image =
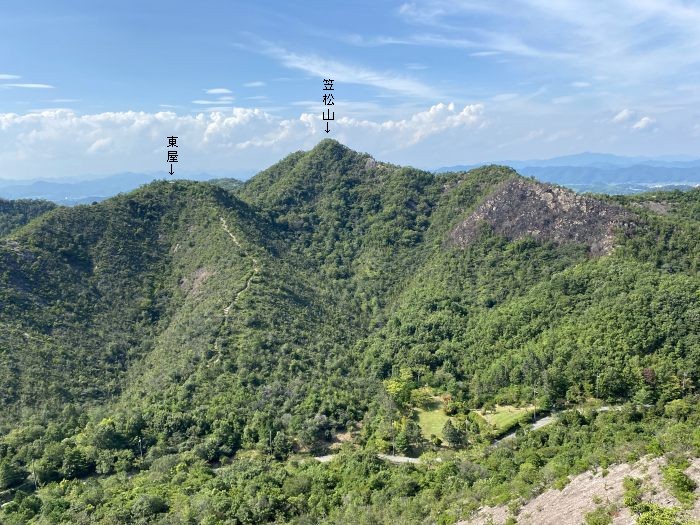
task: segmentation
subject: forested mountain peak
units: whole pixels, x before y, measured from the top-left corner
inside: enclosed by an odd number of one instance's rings
[[[339,188],[349,188],[365,180],[376,173],[377,164],[370,155],[356,152],[332,139],[324,139],[312,149],[306,152],[300,151],[291,154],[269,168],[261,172],[249,180],[242,189],[242,194],[255,201],[283,209],[306,202],[312,202],[324,194]]]

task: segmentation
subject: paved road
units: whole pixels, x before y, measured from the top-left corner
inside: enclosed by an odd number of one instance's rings
[[[535,420],[535,422],[531,425],[530,430],[536,430],[541,428],[556,421],[556,414],[551,414],[549,415],[543,416]],[[516,433],[519,429],[516,425],[516,428],[508,432],[507,434],[500,438],[495,440],[493,444],[495,445],[499,443],[511,440],[515,437]]]
[[[415,458],[403,456],[392,455],[382,454],[378,454],[378,458],[394,463],[411,463],[416,464],[420,462],[420,458]]]
[[[545,426],[555,421],[556,419],[557,418],[553,415],[549,415],[535,421],[535,422],[530,428],[530,430],[536,430]]]
[[[394,455],[382,454],[377,454],[377,458],[378,457],[383,460],[398,464],[407,463],[416,464],[421,462],[420,458],[415,458],[411,457]],[[331,455],[317,456],[313,458],[321,463],[326,463],[332,460],[336,456],[332,454]],[[437,461],[440,461],[439,457]]]
[[[556,413],[541,417],[534,422],[529,429],[531,431],[537,430],[556,421],[557,413]],[[518,429],[516,428],[504,436],[494,441],[494,445],[514,438]],[[597,412],[607,412],[613,410],[615,411],[623,409],[621,405],[615,406],[602,406],[596,409]],[[648,408],[649,405],[642,405]]]
[[[382,454],[378,454],[378,458],[397,464],[407,463],[416,464],[421,462],[420,458],[415,458],[404,456]],[[537,418],[528,430],[532,431],[537,430],[556,421],[558,413],[555,413]],[[512,440],[515,436],[518,429],[514,429],[502,437],[494,441],[493,445]],[[606,412],[612,410],[620,410],[622,406],[602,406],[595,410],[598,412]],[[314,457],[315,460],[324,463],[331,461],[336,455],[327,455]],[[437,461],[442,461],[441,458],[436,458]]]

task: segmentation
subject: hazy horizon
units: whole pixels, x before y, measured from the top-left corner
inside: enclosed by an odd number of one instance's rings
[[[182,179],[206,180],[210,178],[232,178],[244,181],[254,176],[285,157],[283,156],[269,164],[248,170],[193,171],[179,171],[172,177],[167,170],[133,171],[125,171],[101,174],[87,173],[64,176],[56,176],[44,175],[29,179],[14,179],[0,176],[0,183],[7,184],[30,184],[36,182],[63,183],[76,183],[102,180],[120,176],[137,176]],[[664,162],[673,165],[700,161],[700,156],[684,155],[634,156],[619,155],[612,153],[583,151],[578,153],[547,158],[505,159],[488,159],[467,163],[467,162],[441,166],[411,166],[427,171],[437,171],[464,166],[485,165],[491,164],[524,166],[556,161],[555,166],[569,167],[564,161],[568,158],[574,158],[588,156],[599,156],[616,158],[621,161],[621,166],[629,166],[645,163]],[[595,163],[585,163],[581,166],[593,166]],[[398,161],[397,165],[408,165]],[[379,162],[385,159],[376,158]]]

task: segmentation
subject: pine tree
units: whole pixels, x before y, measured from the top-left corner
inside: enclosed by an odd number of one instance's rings
[[[445,440],[450,446],[455,447],[461,446],[463,441],[463,436],[461,432],[453,425],[451,420],[449,418],[444,425],[442,430],[443,434]]]

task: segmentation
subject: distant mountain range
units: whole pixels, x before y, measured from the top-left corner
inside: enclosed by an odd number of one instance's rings
[[[592,192],[625,194],[641,192],[656,187],[678,187],[685,188],[700,185],[700,159],[677,157],[660,157],[656,158],[638,157],[629,157],[596,153],[583,153],[549,159],[522,161],[501,161],[493,163],[511,166],[523,175],[534,177],[540,181],[556,183],[583,192]],[[485,163],[469,165],[459,165],[439,168],[436,172],[468,171]]]
[[[559,184],[581,192],[620,194],[638,193],[657,187],[679,187],[684,189],[700,185],[700,159],[681,157],[629,157],[596,153],[583,153],[547,159],[523,161],[510,160],[444,167],[434,170],[439,173],[457,171],[465,171],[488,164],[506,165],[516,169],[520,174],[533,177],[541,181]],[[176,180],[183,179],[199,181],[214,180],[216,184],[237,186],[241,180],[248,180],[254,172],[231,172],[230,177],[214,179],[214,175],[203,173],[183,177],[170,175],[165,172],[147,173],[121,173],[97,179],[60,181],[46,180],[25,181],[0,179],[0,198],[11,199],[42,199],[65,205],[83,204],[100,201],[123,192],[127,192],[157,180]]]
[[[82,204],[100,201],[123,192],[127,192],[157,180],[180,180],[184,179],[199,181],[211,180],[215,176],[205,173],[190,175],[186,177],[171,176],[165,172],[147,173],[137,173],[125,172],[102,178],[86,180],[62,181],[42,180],[34,181],[0,180],[0,197],[8,199],[40,199],[49,200],[59,204],[69,205]],[[227,180],[234,180],[238,178],[248,178],[252,173],[242,172]]]

